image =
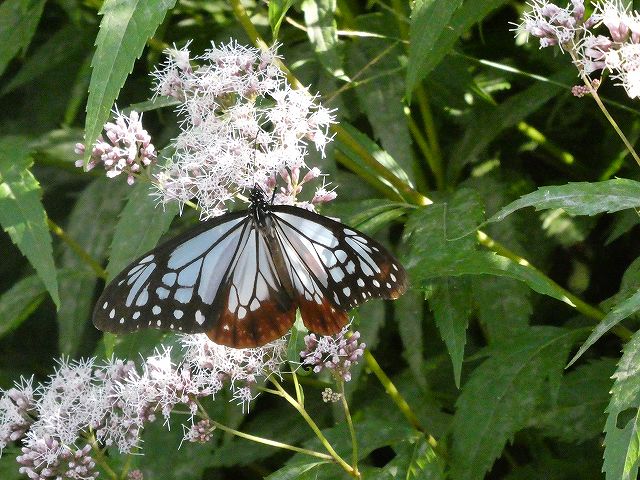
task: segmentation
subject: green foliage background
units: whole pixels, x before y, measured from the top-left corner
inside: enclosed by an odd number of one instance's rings
[[[4,0],[0,7],[0,223],[0,344],[0,387],[7,388],[22,375],[42,380],[54,369],[54,357],[115,354],[135,359],[151,350],[168,335],[152,331],[104,341],[90,323],[91,308],[105,281],[134,257],[197,220],[193,212],[174,219],[176,209],[156,210],[144,187],[106,179],[98,169],[86,174],[74,166],[73,145],[85,135],[89,144],[98,136],[116,99],[120,108],[136,105],[160,149],[177,134],[175,114],[150,103],[150,75],[165,46],[193,41],[191,51],[199,54],[213,42],[255,43],[258,35],[270,44],[277,36],[286,65],[300,82],[321,93],[324,105],[337,109],[340,125],[326,159],[314,158],[337,188],[338,199],[323,211],[380,238],[396,252],[411,275],[411,290],[396,303],[371,302],[355,313],[357,326],[376,360],[407,401],[414,418],[405,416],[372,373],[371,358],[356,370],[348,390],[364,479],[515,479],[636,478],[640,446],[640,337],[636,312],[640,309],[639,216],[640,170],[590,98],[574,98],[569,90],[579,79],[568,57],[533,43],[518,45],[511,31],[525,4],[500,0],[374,0],[275,0],[267,1],[185,0]],[[178,448],[179,434],[156,425],[145,432],[144,454],[130,461],[150,478],[200,479],[341,479],[345,472],[319,459],[286,453],[217,432],[210,444]],[[246,416],[223,398],[210,404],[212,416],[245,432],[312,448],[317,442],[293,409],[260,397]],[[340,412],[319,401],[322,386],[306,385],[307,407],[337,450],[349,457],[349,437]],[[606,79],[599,91],[624,132],[634,143],[640,133],[640,108]],[[0,478],[17,479],[16,446],[4,450],[0,463]]]

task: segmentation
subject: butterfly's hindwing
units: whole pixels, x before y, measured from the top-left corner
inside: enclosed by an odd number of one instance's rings
[[[265,344],[286,334],[295,321],[295,305],[283,286],[268,250],[266,240],[257,228],[247,228],[240,243],[240,247],[219,294],[222,307],[219,319],[212,328],[207,331],[208,336],[216,343],[240,347],[248,347]]]

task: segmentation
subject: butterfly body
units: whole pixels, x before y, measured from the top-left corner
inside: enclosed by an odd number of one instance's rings
[[[270,205],[260,187],[252,189],[249,210],[225,214],[205,222],[157,247],[130,264],[106,287],[95,308],[93,320],[98,329],[119,333],[145,328],[157,328],[189,333],[205,333],[216,343],[238,348],[259,346],[283,336],[293,324],[297,307],[308,330],[324,335],[337,333],[348,322],[347,311],[371,298],[398,298],[407,288],[406,273],[400,264],[378,242],[337,221],[294,206]]]

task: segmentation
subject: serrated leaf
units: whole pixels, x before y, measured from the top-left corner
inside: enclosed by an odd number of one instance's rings
[[[350,76],[357,76],[360,82],[355,90],[359,103],[373,130],[374,137],[381,145],[398,163],[414,181],[412,141],[405,112],[404,95],[404,68],[398,59],[406,53],[400,42],[390,45],[388,38],[400,38],[396,22],[389,22],[387,17],[381,14],[377,15],[358,15],[356,26],[358,30],[378,34],[387,38],[354,38],[347,51],[347,60]]]
[[[147,41],[154,33],[164,18],[166,12],[175,5],[176,0],[133,0],[124,2],[119,0],[105,0],[99,13],[103,16],[96,42],[96,50],[91,64],[93,68],[90,84],[85,127],[85,143],[88,147],[85,158],[87,162],[91,150],[90,146],[95,142],[109,116],[114,102],[128,75],[132,70],[135,60],[139,58]]]
[[[278,38],[280,26],[288,11],[295,2],[295,0],[270,0],[268,7],[268,16],[269,22],[272,32],[272,36],[274,40]]]
[[[394,302],[394,308],[398,325],[398,330],[403,346],[402,354],[408,365],[416,381],[421,388],[427,389],[427,382],[424,374],[423,339],[423,331],[424,301],[423,295],[419,292],[410,290]]]
[[[4,88],[0,91],[0,95],[4,95],[22,86],[58,66],[67,62],[71,58],[75,56],[79,51],[86,50],[88,46],[88,36],[86,31],[79,30],[77,26],[71,24],[65,26],[56,32],[43,44],[38,47],[26,60],[18,72]]]
[[[606,474],[606,480],[633,480],[637,478],[640,455],[640,332],[636,332],[631,339],[624,347],[623,353],[614,377],[614,384],[611,391],[611,399],[606,410],[607,418],[605,429],[605,445],[603,470]]]
[[[403,480],[445,480],[445,474],[444,472],[445,466],[443,461],[435,452],[426,440],[423,435],[417,435],[416,438],[404,441],[394,447],[397,456],[387,464],[379,475],[371,477],[374,480],[392,479]]]
[[[338,49],[339,45],[335,17],[337,0],[304,0],[301,5],[304,13],[305,24],[307,28],[307,33],[309,40],[315,51],[321,63],[329,73],[335,77],[348,81],[349,80],[344,71],[342,64],[342,60]]]
[[[481,221],[483,215],[482,206],[476,193],[467,189],[460,189],[445,203],[438,203],[418,209],[411,213],[406,226],[405,243],[411,247],[403,263],[415,279],[422,283],[429,279],[442,276],[447,276],[449,272],[455,271],[474,253],[477,244],[475,236],[470,234]]]
[[[454,13],[462,3],[462,0],[439,1],[435,0],[417,0],[413,5],[411,16],[410,31],[409,56],[406,85],[406,95],[410,98],[414,86],[427,75],[429,66],[428,59],[436,54],[435,49],[437,41],[443,31],[447,28]]]
[[[476,0],[463,3],[459,0],[448,2],[433,0],[422,0],[414,4],[411,21],[409,56],[406,85],[406,96],[410,99],[411,93],[415,87],[443,58],[451,49],[459,36],[499,6],[506,2],[506,0]],[[429,28],[433,28],[434,32],[424,31]],[[461,4],[460,8],[456,9]]]
[[[609,393],[612,382],[611,378],[616,368],[616,363],[614,359],[604,358],[580,366],[563,377],[561,386],[559,391],[557,404],[531,418],[530,425],[541,429],[546,436],[552,436],[568,443],[581,443],[601,435],[606,418],[604,412],[609,399]]]
[[[472,295],[470,279],[452,277],[434,280],[434,286],[428,298],[430,307],[434,314],[435,321],[441,336],[445,343],[452,362],[456,387],[460,386],[462,364],[464,357],[464,349],[466,342],[466,331],[471,313],[471,303]]]
[[[577,182],[559,186],[549,186],[541,187],[536,191],[526,195],[504,207],[486,222],[498,222],[519,209],[533,206],[537,210],[541,210],[561,208],[570,215],[595,215],[601,213],[610,213],[626,209],[640,207],[640,182],[627,179],[615,179],[599,182]]]
[[[33,162],[30,154],[27,139],[16,137],[5,137],[0,139],[0,224],[9,235],[14,243],[27,258],[44,283],[57,307],[60,307],[60,301],[56,269],[53,257],[52,242],[47,224],[46,213],[41,200],[42,192],[38,182],[29,170]]]
[[[640,291],[638,291],[630,297],[616,305],[597,325],[572,359],[567,366],[568,367],[574,363],[599,339],[612,328],[620,322],[634,313],[640,310]]]
[[[126,183],[102,178],[96,180],[83,190],[72,211],[67,224],[66,233],[77,242],[93,260],[101,264],[105,260],[118,215],[122,209],[125,195],[130,187]],[[62,353],[72,355],[76,353],[92,312],[94,295],[97,279],[94,272],[71,249],[66,249],[60,262],[63,267],[89,272],[93,275],[80,279],[66,279],[61,282],[61,292],[63,302],[58,313],[59,347]]]
[[[44,8],[45,0],[6,0],[0,4],[0,76],[2,75],[11,59],[22,50],[26,50],[30,43],[35,32]]]
[[[532,313],[532,306],[530,300],[530,290],[525,283],[509,278],[493,276],[481,275],[473,278],[472,287],[479,320],[485,327],[490,342],[499,341],[507,338],[527,327],[529,319]]]
[[[286,465],[265,478],[268,480],[298,480],[317,479],[317,470],[323,466],[332,464],[328,461],[309,460],[292,465]]]
[[[178,212],[178,208],[176,202],[158,207],[149,195],[150,191],[148,183],[138,183],[129,194],[127,203],[119,217],[110,247],[111,254],[107,268],[107,282],[111,281],[117,274],[133,260],[157,245],[159,239],[168,229],[173,219]]]
[[[473,371],[456,403],[456,412],[453,422],[453,435],[451,477],[457,480],[481,480],[500,454],[506,443],[518,431],[525,427],[530,418],[540,406],[555,398],[559,388],[565,360],[575,336],[574,332],[551,327],[534,327],[489,349],[489,358]]]

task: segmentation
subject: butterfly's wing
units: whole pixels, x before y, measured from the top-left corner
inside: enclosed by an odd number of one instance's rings
[[[322,334],[336,334],[347,322],[347,311],[372,298],[396,299],[407,290],[407,276],[403,267],[381,244],[362,233],[339,222],[315,213],[292,206],[273,206],[271,209],[278,238],[280,242],[294,289],[298,295],[297,299],[305,325],[312,331]]]
[[[191,230],[157,247],[128,266],[107,286],[96,305],[93,321],[97,328],[116,333],[130,332],[142,328],[168,329],[186,333],[206,333],[217,343],[235,347],[258,346],[285,334],[294,321],[290,298],[282,288],[267,255],[262,250],[261,236],[254,228],[252,219],[245,211],[225,215],[203,223]]]
[[[256,228],[248,228],[243,234],[238,251],[220,290],[220,311],[219,318],[207,331],[207,335],[216,343],[239,348],[244,348],[260,346],[285,335],[294,323],[296,306],[284,287],[279,277],[266,241],[261,231]]]

